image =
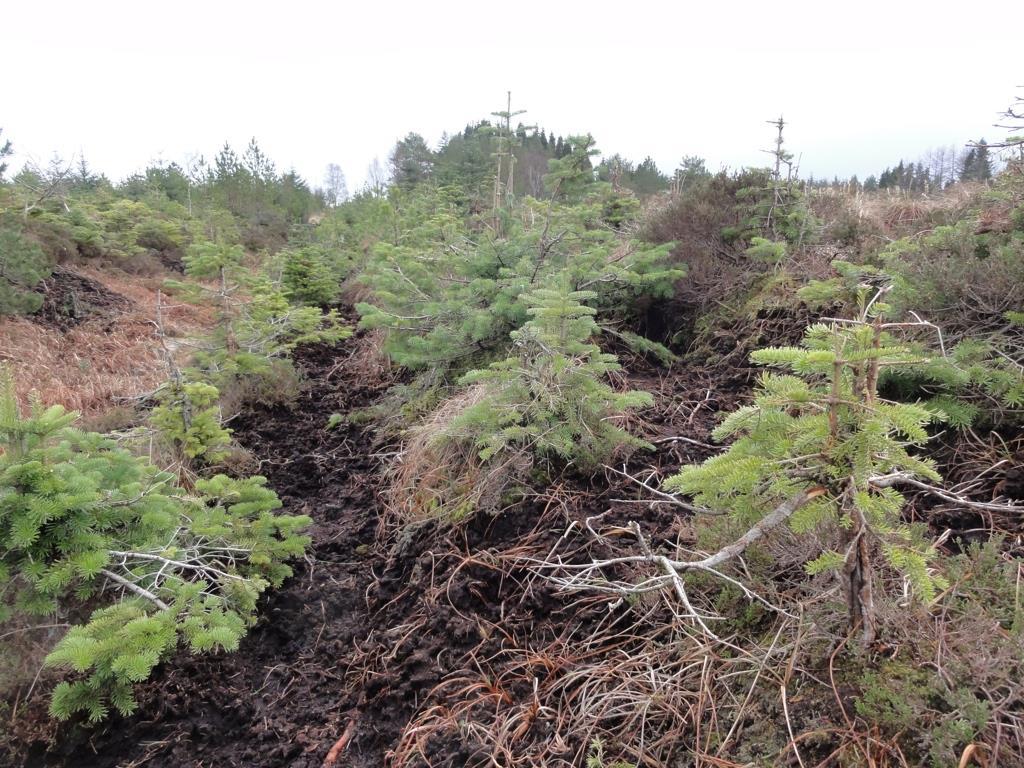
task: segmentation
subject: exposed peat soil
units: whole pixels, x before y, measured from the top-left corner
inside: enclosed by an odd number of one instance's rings
[[[373,360],[370,338],[359,336],[335,348],[318,346],[301,349],[295,360],[306,376],[305,388],[291,407],[251,409],[232,423],[237,440],[253,453],[288,512],[311,515],[313,546],[290,580],[263,600],[260,621],[234,654],[194,657],[182,651],[138,690],[139,712],[131,718],[114,717],[98,727],[51,726],[39,695],[16,725],[17,766],[301,767],[460,766],[506,765],[495,752],[494,731],[537,765],[583,766],[591,734],[567,730],[555,702],[566,705],[564,681],[585,658],[615,652],[616,637],[628,635],[631,611],[609,612],[608,600],[567,597],[528,566],[564,543],[567,529],[581,530],[593,518],[606,528],[638,521],[649,540],[687,539],[687,514],[612,471],[588,479],[567,472],[497,516],[480,514],[451,528],[430,520],[397,529],[381,502],[383,469],[396,447],[378,442],[372,426],[345,422],[328,431],[328,415],[356,411],[379,402],[396,378]],[[667,372],[636,358],[626,360],[621,386],[652,391],[657,403],[630,426],[656,444],[656,452],[635,454],[625,468],[655,487],[682,464],[702,460],[715,452],[707,437],[719,418],[744,400],[754,379],[744,351],[732,337],[721,340],[721,364],[713,368],[678,364]],[[681,737],[677,745],[662,739],[661,758],[682,759],[688,747]],[[597,543],[568,553],[580,558],[606,554]],[[775,331],[773,343],[794,343],[799,336]]]
[[[113,320],[133,306],[131,300],[110,290],[95,280],[80,274],[71,269],[58,265],[50,277],[43,280],[37,290],[43,296],[43,305],[28,318],[42,325],[65,331],[78,325],[86,320],[100,321],[106,319]]]
[[[383,464],[395,447],[377,444],[372,426],[344,423],[327,430],[329,414],[353,412],[376,403],[394,382],[393,375],[368,365],[367,345],[358,337],[336,348],[317,346],[302,349],[295,358],[307,381],[292,407],[251,409],[231,423],[238,441],[253,453],[288,512],[311,515],[313,544],[305,561],[296,563],[294,577],[264,599],[259,622],[236,653],[197,657],[181,651],[138,689],[139,711],[128,719],[115,715],[99,726],[47,724],[45,697],[36,696],[10,733],[20,766],[322,766],[339,738],[344,746],[332,764],[358,768],[385,765],[411,742],[401,734],[419,711],[461,698],[440,683],[468,677],[504,677],[501,666],[519,652],[583,632],[607,613],[602,607],[574,604],[521,567],[507,567],[508,559],[548,553],[570,523],[601,513],[604,521],[639,519],[651,534],[667,536],[680,525],[678,511],[664,504],[628,503],[651,496],[612,473],[590,479],[567,475],[498,516],[480,515],[452,529],[430,521],[408,527],[391,541],[380,535],[389,525],[380,497]],[[681,368],[668,375],[637,359],[623,385],[653,390],[659,404],[644,415],[651,438],[684,435],[703,443],[720,410],[733,409],[748,377],[715,382],[708,371]],[[423,744],[432,765],[484,765],[489,758],[469,733]],[[705,458],[710,452],[697,443],[659,442],[657,453],[634,457],[633,469],[653,467],[664,478],[683,462]],[[534,677],[517,673],[498,698],[530,699]],[[556,725],[539,717],[523,738],[550,741]],[[565,760],[573,764],[587,745],[565,733]]]

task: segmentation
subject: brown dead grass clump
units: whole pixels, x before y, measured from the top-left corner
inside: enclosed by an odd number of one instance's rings
[[[377,382],[393,381],[398,371],[388,356],[383,350],[384,342],[388,331],[382,327],[362,333],[349,345],[353,347],[352,364],[359,370],[364,372],[365,380]]]
[[[913,195],[897,190],[857,195],[854,201],[859,215],[892,238],[897,238],[935,227],[954,223],[964,217],[967,211],[978,204],[979,197],[986,187],[979,184],[959,183],[945,190],[925,195]]]
[[[129,300],[128,307],[93,318],[87,317],[73,327],[63,330],[23,318],[0,318],[0,361],[12,366],[18,399],[27,403],[30,392],[36,391],[45,404],[59,404],[87,415],[97,415],[126,400],[142,397],[153,391],[168,376],[154,325],[160,280],[123,277],[84,268],[78,274]],[[162,307],[167,336],[186,338],[201,335],[212,323],[212,315],[207,309],[174,302]]]
[[[385,497],[389,510],[402,524],[442,516],[451,520],[458,520],[481,508],[493,509],[511,480],[530,464],[526,454],[512,453],[490,462],[482,463],[472,442],[453,438],[446,430],[457,416],[480,401],[486,391],[485,385],[476,385],[445,400],[431,414],[412,430],[402,449],[388,471],[388,490]]]

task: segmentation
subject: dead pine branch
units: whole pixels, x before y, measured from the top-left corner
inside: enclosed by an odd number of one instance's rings
[[[640,479],[629,474],[623,470],[619,470],[604,463],[604,468],[640,486],[660,499],[688,511],[702,513],[708,513],[704,509],[685,502],[673,495],[662,491],[652,486]]]
[[[886,488],[901,484],[911,486],[948,502],[966,507],[983,511],[1017,514],[1024,513],[1024,505],[1011,503],[979,502],[923,482],[905,473],[898,472],[870,478],[868,482],[875,488]]]
[[[693,605],[687,592],[684,576],[691,571],[703,571],[736,587],[749,599],[760,603],[774,611],[789,616],[786,611],[764,599],[740,580],[723,573],[719,568],[726,563],[742,555],[749,547],[788,519],[807,503],[825,494],[827,490],[821,486],[815,486],[787,499],[732,543],[699,560],[679,560],[654,553],[634,520],[628,525],[636,537],[642,554],[616,557],[582,563],[567,563],[560,560],[536,563],[540,569],[562,571],[565,575],[551,577],[563,591],[591,591],[628,596],[669,589],[674,593],[686,612],[683,617],[692,619],[706,635],[716,640],[721,640],[707,625],[708,617],[702,616]],[[655,565],[661,573],[638,582],[616,581],[603,575],[606,569],[616,566],[642,564]]]

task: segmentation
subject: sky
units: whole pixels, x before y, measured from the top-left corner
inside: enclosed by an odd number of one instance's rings
[[[668,173],[687,155],[703,156],[711,169],[767,164],[774,129],[765,121],[784,116],[787,147],[799,157],[801,175],[863,177],[937,146],[1002,135],[992,125],[1024,83],[1017,0],[974,4],[898,0],[850,2],[631,0],[477,2],[351,2],[179,0],[175,2],[50,0],[6,4],[0,13],[0,38],[6,70],[0,78],[0,128],[16,149],[12,168],[27,160],[84,155],[90,166],[118,180],[156,161],[172,162],[198,153],[210,159],[226,141],[241,151],[253,136],[282,170],[293,168],[314,185],[321,184],[327,163],[341,164],[352,190],[360,186],[374,157],[384,162],[396,139],[414,130],[435,145],[442,135],[504,108],[506,91],[512,91],[513,109],[527,109],[522,120],[558,134],[593,133],[601,150],[640,160],[649,155]]]

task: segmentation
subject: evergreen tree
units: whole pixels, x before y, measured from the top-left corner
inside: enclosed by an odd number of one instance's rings
[[[919,164],[914,187],[915,191],[923,193],[930,191],[931,187],[931,170],[923,165]]]
[[[978,180],[984,182],[991,181],[993,174],[992,161],[990,156],[988,144],[983,137],[978,143],[976,164],[977,170],[976,175]]]
[[[42,297],[32,290],[44,279],[51,274],[52,264],[39,245],[28,238],[20,231],[20,227],[0,219],[0,316],[5,315],[30,313],[35,311],[42,305]]]
[[[673,190],[677,193],[711,177],[710,173],[707,169],[704,159],[697,156],[686,156],[682,160],[673,177]]]
[[[451,190],[423,189],[406,203],[401,237],[394,243],[378,243],[363,279],[373,290],[371,301],[357,305],[363,327],[388,329],[385,350],[400,364],[416,368],[441,368],[476,356],[485,359],[501,351],[511,331],[520,327],[528,318],[522,296],[537,287],[565,279],[573,289],[598,291],[597,308],[606,316],[621,315],[637,295],[667,296],[682,272],[665,264],[671,245],[653,246],[633,240],[617,228],[609,228],[605,215],[614,208],[617,216],[630,214],[612,204],[619,198],[604,184],[596,183],[590,161],[594,151],[591,137],[572,138],[572,153],[552,162],[545,181],[549,194],[548,200],[523,199],[507,218],[502,238],[468,230]],[[614,257],[627,252],[628,258]]]
[[[405,137],[397,142],[391,153],[389,160],[391,168],[391,175],[392,183],[403,189],[408,189],[427,180],[432,176],[434,165],[434,154],[430,149],[423,137],[415,133],[410,133]]]
[[[206,347],[196,352],[194,376],[219,388],[239,376],[267,374],[271,369],[271,361],[282,359],[299,344],[316,341],[336,341],[348,336],[351,331],[341,325],[336,310],[324,312],[317,306],[296,306],[291,303],[280,280],[272,279],[266,272],[252,271],[243,264],[245,253],[240,246],[204,241],[192,244],[185,257],[186,273],[192,277],[215,280],[214,286],[173,281],[168,285],[194,301],[214,304],[218,310],[218,323]],[[324,282],[294,285],[301,293],[325,290]],[[292,271],[292,279],[297,280],[300,269]],[[310,274],[319,281],[324,275]]]
[[[630,176],[628,182],[630,188],[639,195],[646,196],[668,189],[670,185],[669,179],[661,173],[652,158],[648,156],[640,163],[636,167]]]
[[[987,142],[982,138],[978,143],[970,147],[963,159],[959,179],[964,181],[988,182],[992,177],[992,163]]]
[[[311,214],[323,206],[324,200],[317,197],[308,184],[295,170],[291,169],[280,176],[270,188],[271,192],[269,198],[272,210],[278,210],[283,212],[289,221],[305,224]]]
[[[484,462],[509,449],[527,449],[540,456],[559,457],[589,470],[609,458],[619,447],[647,445],[613,424],[613,417],[630,409],[652,405],[652,396],[643,392],[615,392],[605,381],[606,374],[619,368],[614,355],[602,353],[591,340],[598,332],[594,309],[581,303],[597,298],[593,291],[571,291],[565,284],[560,288],[539,288],[523,297],[531,319],[511,334],[514,356],[463,376],[462,385],[483,385],[484,395],[450,424],[446,431],[448,438],[473,439]]]
[[[283,262],[282,281],[286,296],[294,304],[306,306],[325,306],[333,302],[337,297],[341,277],[334,269],[325,248],[310,244],[288,249],[282,253],[280,258]]]
[[[9,166],[5,160],[13,154],[13,149],[11,141],[2,139],[3,128],[0,128],[0,182],[3,182],[4,174]]]
[[[215,386],[202,382],[183,382],[175,379],[165,384],[157,394],[158,404],[153,410],[150,417],[153,426],[187,459],[199,460],[206,464],[211,464],[223,458],[227,453],[226,448],[230,443],[230,430],[223,427],[221,414],[218,404],[219,392]]]
[[[967,150],[963,155],[960,165],[959,181],[969,181],[974,179],[976,159],[977,154],[976,149],[972,147]]]
[[[474,125],[467,125],[463,132],[455,136],[437,153],[434,163],[433,177],[440,186],[451,189],[458,189],[478,200],[489,199],[492,194],[493,180],[493,156],[495,139],[492,127],[485,121]]]
[[[877,394],[880,375],[883,369],[916,366],[926,361],[891,334],[902,326],[884,322],[881,315],[890,309],[863,283],[858,292],[859,318],[845,323],[818,324],[808,328],[802,347],[768,348],[751,355],[755,362],[787,369],[791,373],[766,373],[761,376],[754,402],[729,415],[714,432],[715,439],[737,438],[726,452],[701,464],[686,467],[667,485],[693,495],[696,502],[710,509],[727,511],[745,526],[753,524],[788,500],[799,499],[802,503],[790,506],[790,525],[798,534],[816,531],[841,532],[824,553],[806,566],[810,573],[839,570],[847,593],[851,623],[860,626],[865,642],[875,637],[874,571],[879,550],[885,563],[906,577],[920,597],[931,599],[943,580],[928,570],[936,550],[923,540],[921,531],[902,522],[900,514],[906,499],[892,487],[900,477],[940,479],[932,462],[912,456],[909,449],[928,440],[927,425],[942,417],[923,405],[886,401]]]
[[[257,140],[253,136],[241,160],[241,164],[247,172],[251,184],[272,185],[278,178],[274,162],[267,156],[259,146]]]
[[[238,480],[220,476],[196,483],[196,497],[186,496],[171,477],[101,436],[71,429],[75,417],[58,406],[47,408],[36,402],[27,416],[19,412],[9,372],[0,370],[0,615],[43,614],[74,605],[98,606],[86,624],[72,628],[47,658],[47,663],[79,672],[74,680],[61,683],[55,690],[50,711],[61,719],[83,710],[93,722],[106,716],[111,707],[126,715],[134,711],[133,685],[141,681],[182,642],[194,652],[236,648],[247,627],[254,621],[257,598],[267,587],[279,585],[291,572],[285,560],[301,555],[310,540],[300,533],[310,519],[273,514],[281,503],[260,477]]]

